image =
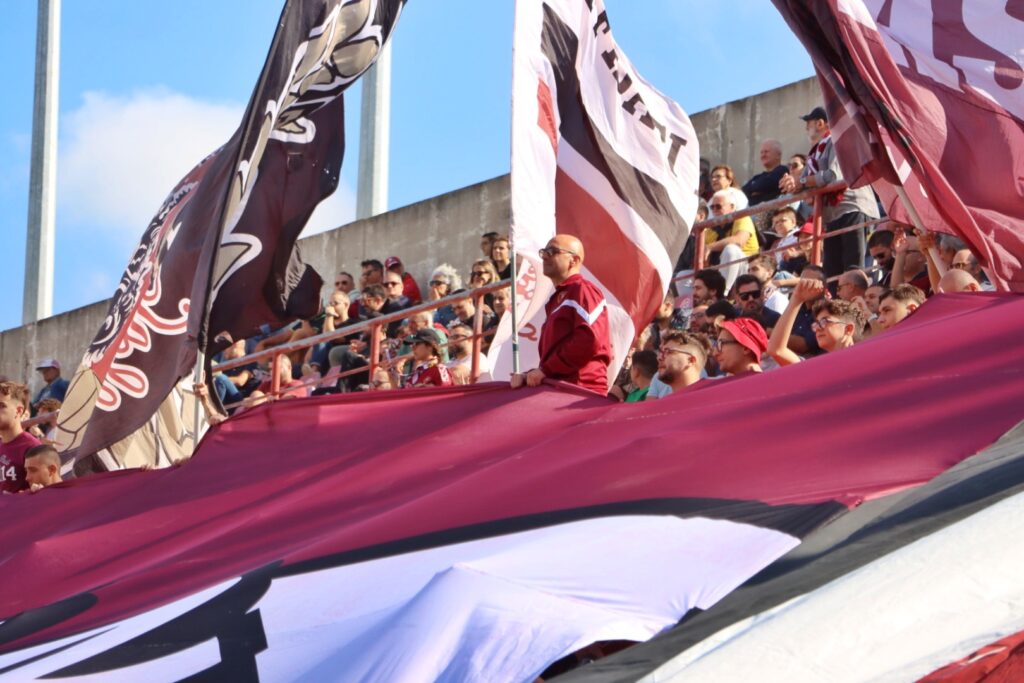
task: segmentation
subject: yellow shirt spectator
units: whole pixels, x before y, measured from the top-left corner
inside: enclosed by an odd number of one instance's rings
[[[717,228],[706,228],[704,236],[705,244],[709,245],[721,239],[738,235],[745,232],[748,236],[747,240],[739,245],[745,256],[752,256],[758,254],[760,250],[754,224],[750,217],[743,217],[736,220],[729,226],[721,226]]]

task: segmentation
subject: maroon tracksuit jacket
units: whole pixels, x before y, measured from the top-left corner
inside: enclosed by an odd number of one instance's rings
[[[611,350],[607,307],[603,293],[597,286],[587,281],[579,274],[574,274],[557,287],[545,306],[547,317],[542,328],[539,342],[540,368],[547,377],[572,383],[603,394],[607,392],[607,369],[611,359]]]

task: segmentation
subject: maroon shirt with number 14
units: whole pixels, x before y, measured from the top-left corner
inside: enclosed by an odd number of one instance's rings
[[[0,443],[0,493],[16,493],[27,488],[26,475],[24,466],[25,454],[28,450],[40,444],[39,440],[28,432],[23,432],[8,443]]]

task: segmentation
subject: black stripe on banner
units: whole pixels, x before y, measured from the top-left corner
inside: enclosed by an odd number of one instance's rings
[[[652,640],[556,679],[561,682],[624,683],[642,678],[688,649],[730,625],[769,610],[789,600],[817,589],[894,551],[941,530],[1007,498],[1024,492],[1024,426],[1023,422],[990,448],[964,461],[922,486],[868,502],[832,523],[808,534],[804,542],[704,612],[686,615],[679,625]]]
[[[560,118],[559,129],[562,138],[606,179],[623,202],[629,205],[652,229],[669,254],[678,254],[689,233],[690,223],[679,214],[663,185],[622,158],[594,126],[583,104],[579,79],[576,70],[576,61],[579,48],[579,38],[545,2],[542,38],[542,52],[551,64],[556,82],[557,106]]]
[[[188,679],[198,681],[249,681],[258,679],[256,658],[268,645],[256,605],[275,579],[311,573],[383,558],[590,519],[641,515],[716,519],[748,524],[801,538],[848,509],[835,501],[805,505],[771,505],[757,501],[693,498],[639,500],[554,511],[475,524],[315,558],[286,567],[275,561],[245,574],[231,588],[177,617],[116,646],[43,676],[48,679],[116,673],[120,669],[169,656],[211,639],[218,640],[222,661]],[[17,615],[0,626],[0,644],[21,639],[64,620],[96,601],[92,594],[81,594],[74,599]],[[11,665],[4,671],[12,671],[38,660],[37,656]],[[48,656],[65,648],[56,648],[40,656]]]
[[[701,498],[680,498],[676,499],[650,499],[581,507],[502,519],[435,532],[326,556],[283,567],[274,577],[290,576],[408,553],[590,519],[635,515],[670,515],[682,518],[706,518],[744,523],[781,532],[800,538],[847,510],[846,506],[833,501],[819,504],[799,505],[772,505],[760,502]]]

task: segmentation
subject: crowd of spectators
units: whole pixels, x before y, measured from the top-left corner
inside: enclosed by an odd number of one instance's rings
[[[807,188],[822,187],[842,180],[825,113],[818,107],[803,118],[811,153],[785,155],[778,140],[764,140],[758,150],[763,169],[742,183],[731,167],[701,159],[699,221],[751,208],[749,215],[703,229],[703,269],[692,272],[698,241],[694,230],[677,264],[680,277],[628,352],[625,364],[611,386],[610,396],[628,402],[653,400],[717,378],[769,371],[826,353],[836,353],[898,324],[934,293],[991,290],[977,257],[960,240],[874,219],[884,214],[869,187],[835,193],[825,201],[822,265],[814,264],[811,202],[795,201],[769,211],[755,211],[758,205]],[[407,316],[311,345],[295,344],[278,358],[277,398],[285,400],[313,395],[471,383],[491,377],[486,354],[474,358],[474,325],[479,312],[483,332],[478,343],[485,354],[500,319],[510,309],[511,291],[507,288]],[[481,256],[462,271],[447,263],[436,266],[421,284],[399,256],[361,261],[358,279],[347,271],[337,273],[319,315],[233,342],[214,359],[219,363],[377,319],[511,277],[513,251],[508,237],[489,231],[480,237]],[[605,386],[610,350],[584,333],[582,348],[573,312],[559,305],[567,295],[586,309],[598,306],[599,290],[580,278],[584,245],[570,236],[557,236],[541,253],[545,272],[559,287],[549,303],[542,366],[524,374],[518,383],[532,386],[549,376],[597,390]],[[43,385],[32,397],[23,383],[0,381],[0,488],[6,491],[47,486],[61,480],[54,447],[55,418],[68,387],[55,358],[44,358],[36,364]],[[218,400],[213,401],[205,385],[196,388],[212,423],[267,400],[274,387],[270,360],[215,372],[209,385]],[[26,430],[20,424],[33,415],[45,416]],[[374,347],[380,349],[379,364],[369,362]],[[847,230],[831,239],[828,233]]]

